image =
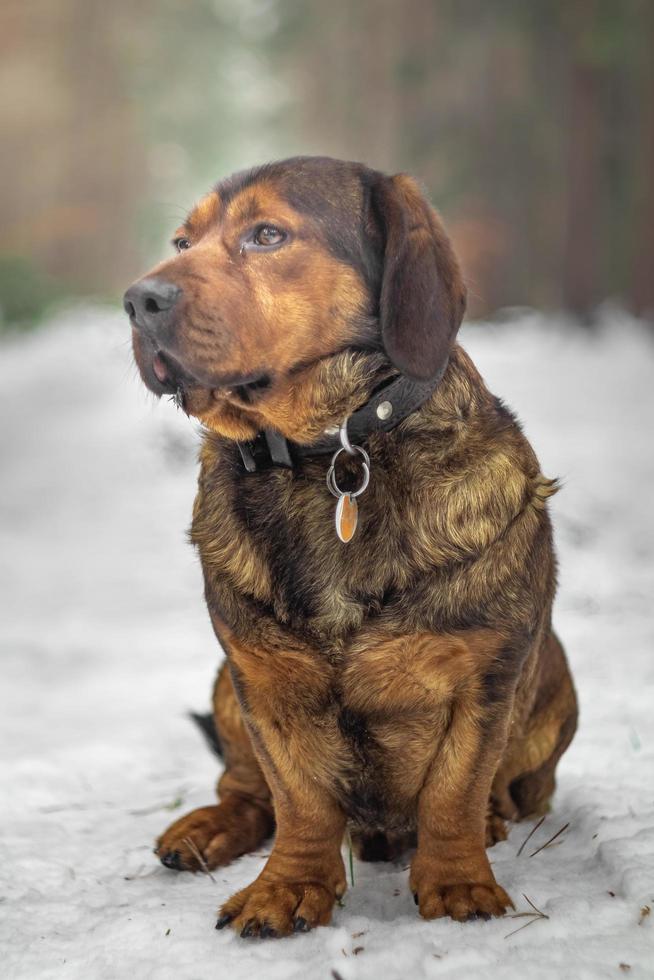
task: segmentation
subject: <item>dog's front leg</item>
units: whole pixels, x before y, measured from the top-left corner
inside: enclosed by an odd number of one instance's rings
[[[229,924],[243,936],[280,936],[329,923],[335,901],[345,892],[346,882],[341,847],[347,817],[328,790],[329,757],[338,748],[328,727],[316,726],[317,705],[325,700],[326,672],[311,651],[299,646],[284,645],[271,652],[242,644],[232,637],[226,645],[241,709],[254,748],[272,794],[276,826],[273,850],[263,870],[253,883],[230,898],[220,909],[217,929]]]
[[[221,928],[228,924],[244,937],[253,936],[269,937],[280,936],[326,924],[330,921],[334,903],[346,890],[345,872],[340,850],[346,818],[334,803],[317,793],[299,795],[292,792],[285,798],[274,792],[277,829],[272,852],[263,870],[253,883],[235,894],[221,907],[216,927]]]
[[[464,696],[453,704],[448,733],[434,761],[418,801],[418,847],[411,865],[410,885],[422,916],[429,919],[448,915],[457,920],[502,915],[513,902],[495,879],[485,851],[485,827],[487,807],[493,776],[506,741],[507,713],[494,718],[492,709],[483,709],[475,697]]]

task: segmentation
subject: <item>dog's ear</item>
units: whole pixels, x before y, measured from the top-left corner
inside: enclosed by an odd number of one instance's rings
[[[465,311],[466,292],[458,262],[439,218],[413,179],[403,174],[387,177],[380,174],[371,186],[371,207],[373,219],[383,238],[383,262],[379,305],[382,343],[393,365],[412,379],[425,380],[437,378],[444,369],[455,337]]]

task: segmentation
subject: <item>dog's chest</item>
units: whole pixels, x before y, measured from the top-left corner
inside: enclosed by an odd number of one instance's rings
[[[244,482],[236,510],[241,538],[246,538],[253,567],[261,569],[260,580],[266,580],[266,593],[259,596],[272,610],[275,619],[297,631],[336,637],[351,635],[370,617],[376,615],[411,581],[416,548],[415,522],[413,500],[384,472],[375,472],[367,491],[358,500],[358,523],[352,539],[346,544],[338,538],[336,522],[337,501],[328,491],[322,470],[316,467],[317,472],[307,477],[275,473],[266,480]]]

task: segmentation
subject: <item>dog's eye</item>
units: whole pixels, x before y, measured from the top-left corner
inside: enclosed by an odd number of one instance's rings
[[[188,239],[184,238],[180,238],[175,240],[173,244],[178,252],[191,248],[191,243]]]
[[[254,235],[253,240],[256,245],[263,247],[277,245],[284,241],[286,237],[286,233],[271,225],[264,225],[257,229]]]

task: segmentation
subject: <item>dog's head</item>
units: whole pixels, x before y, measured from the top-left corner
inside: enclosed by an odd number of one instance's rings
[[[174,236],[175,254],[128,288],[123,302],[132,322],[134,354],[144,382],[155,394],[178,393],[186,410],[216,432],[236,439],[250,438],[263,428],[274,428],[293,440],[308,442],[356,408],[379,378],[399,370],[413,379],[427,380],[441,373],[465,310],[465,290],[457,261],[438,217],[412,179],[404,175],[389,177],[358,164],[323,158],[294,158],[236,175],[224,181],[200,201]]]

